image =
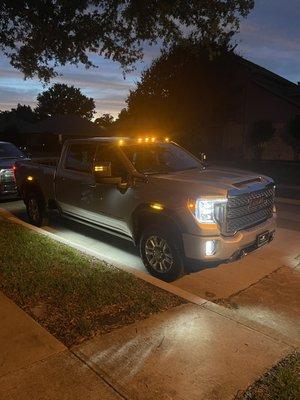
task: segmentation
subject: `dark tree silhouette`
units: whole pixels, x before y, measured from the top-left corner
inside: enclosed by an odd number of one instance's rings
[[[114,117],[110,114],[109,113],[105,113],[100,117],[96,119],[95,120],[94,122],[98,125],[99,125],[105,128],[109,128],[113,125],[114,121]]]
[[[239,19],[246,16],[254,6],[254,0],[182,0],[178,1],[164,0],[113,0],[51,0],[43,1],[29,0],[23,1],[1,0],[0,5],[0,48],[10,60],[12,65],[24,73],[25,77],[31,77],[35,75],[46,81],[56,75],[55,67],[59,65],[83,63],[87,67],[92,66],[88,53],[95,53],[119,62],[125,70],[142,56],[144,43],[155,44],[159,40],[164,47],[174,44],[187,35],[196,40],[201,40],[209,48],[212,43],[223,44],[228,43],[239,27]]]
[[[295,117],[290,120],[288,126],[286,134],[284,137],[287,143],[293,147],[294,155],[294,160],[297,161],[299,160],[300,146],[300,115],[296,115]]]
[[[95,104],[93,99],[86,96],[81,93],[80,89],[64,84],[54,84],[52,87],[38,95],[37,98],[38,104],[35,110],[41,119],[42,118],[58,115],[75,115],[89,119],[91,119],[95,112]]]
[[[136,90],[132,91],[127,99],[127,110],[120,113],[119,118],[116,122],[116,126],[121,130],[130,131],[134,134],[144,134],[171,135],[191,150],[196,151],[216,152],[220,146],[220,128],[225,121],[238,118],[242,115],[240,111],[242,94],[237,65],[238,56],[219,47],[215,50],[220,54],[211,60],[209,51],[201,45],[187,40],[179,45],[175,46],[168,52],[164,52],[142,75],[141,81],[137,86]]]
[[[273,126],[272,122],[268,120],[259,120],[261,121],[256,121],[253,125],[251,133],[251,139],[254,146],[255,152],[255,156],[257,159],[261,159],[262,153],[265,146],[266,142],[270,141],[274,135],[275,131],[275,129]]]
[[[22,120],[26,122],[35,122],[38,118],[36,113],[32,109],[29,105],[24,105],[18,104],[16,108],[13,108],[10,110],[0,112],[0,119],[1,121],[6,122],[13,121],[17,119]]]

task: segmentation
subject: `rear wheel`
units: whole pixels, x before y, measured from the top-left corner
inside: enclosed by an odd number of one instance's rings
[[[26,200],[26,207],[28,216],[30,223],[36,226],[40,227],[46,224],[47,220],[46,217],[46,213],[44,204],[40,197],[37,193],[34,192],[29,194]]]
[[[172,234],[160,227],[154,227],[154,226],[146,229],[143,233],[140,242],[140,251],[141,257],[146,268],[150,274],[156,277],[169,282],[174,280],[181,276],[184,273],[182,252],[180,251],[179,240]]]

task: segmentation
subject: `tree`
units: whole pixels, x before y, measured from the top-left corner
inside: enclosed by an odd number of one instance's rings
[[[26,122],[33,122],[37,121],[37,115],[32,108],[28,105],[22,105],[18,103],[17,107],[10,110],[0,112],[0,120],[4,122],[14,121],[17,119],[22,120]]]
[[[255,156],[257,159],[261,159],[262,153],[265,146],[266,142],[270,141],[274,135],[275,131],[275,129],[273,126],[272,122],[268,120],[259,120],[261,121],[256,121],[253,125],[251,133],[251,139],[254,146],[255,152]]]
[[[172,136],[186,147],[195,152],[204,151],[216,155],[216,151],[220,148],[220,129],[226,121],[240,116],[242,90],[238,72],[239,58],[232,52],[218,46],[214,52],[220,54],[211,60],[209,51],[201,44],[186,40],[166,51],[157,59],[142,74],[141,80],[127,98],[127,110],[121,112],[115,126],[120,130],[136,135],[143,134],[155,134],[159,136]]]
[[[0,133],[1,139],[12,142],[19,146],[26,144],[26,137],[23,133],[23,130],[28,128],[30,125],[30,123],[36,122],[38,118],[36,113],[32,110],[30,106],[18,104],[16,108],[0,112],[0,127],[1,131]]]
[[[96,119],[95,119],[94,123],[105,128],[111,128],[114,122],[114,118],[111,114],[107,113],[104,113],[102,116]]]
[[[41,79],[47,81],[57,74],[56,66],[71,63],[76,65],[81,63],[88,67],[93,66],[88,54],[95,53],[119,62],[125,71],[136,61],[142,57],[144,43],[152,45],[160,41],[165,48],[187,36],[202,41],[209,48],[212,43],[221,45],[228,43],[239,27],[239,18],[247,16],[254,5],[254,0],[182,0],[178,1],[162,0],[75,0],[71,1],[59,0],[38,1],[34,0],[18,1],[2,0],[0,4],[0,48],[9,59],[12,65],[24,73],[25,77],[32,77],[36,75]]]
[[[300,148],[300,115],[295,115],[289,122],[287,130],[287,134],[284,137],[287,143],[293,147],[294,155],[294,159],[296,162],[299,158]]]
[[[55,84],[47,90],[39,94],[37,97],[38,104],[35,110],[38,115],[42,118],[58,115],[75,115],[89,119],[91,119],[95,112],[95,104],[93,99],[86,96],[81,93],[80,89],[64,84]]]

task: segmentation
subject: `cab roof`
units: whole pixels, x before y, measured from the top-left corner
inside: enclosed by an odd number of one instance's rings
[[[66,143],[95,142],[100,143],[115,144],[120,143],[121,140],[123,143],[134,144],[140,141],[145,143],[146,139],[145,137],[138,138],[126,137],[119,136],[115,136],[113,137],[92,137],[88,138],[72,139],[66,140],[65,144]],[[155,142],[160,142],[169,141],[169,139],[166,140],[162,138],[155,138]],[[151,137],[148,137],[147,142],[149,139],[149,143],[153,141]]]

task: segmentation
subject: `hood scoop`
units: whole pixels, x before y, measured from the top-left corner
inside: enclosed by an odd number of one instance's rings
[[[238,182],[233,184],[234,187],[239,188],[246,186],[250,184],[256,183],[260,183],[264,181],[263,180],[262,177],[255,177],[257,178],[249,179],[244,181]]]

